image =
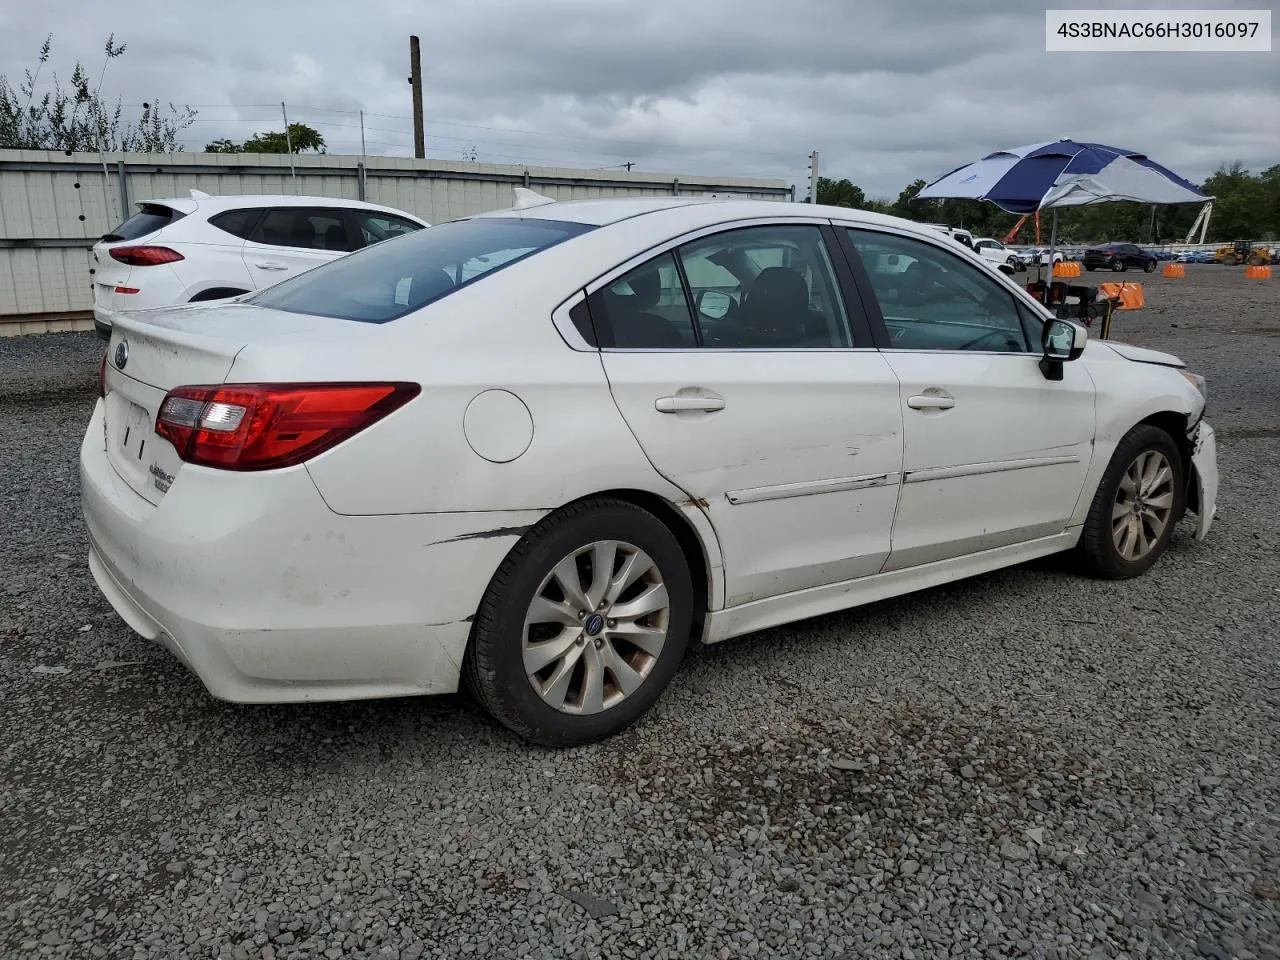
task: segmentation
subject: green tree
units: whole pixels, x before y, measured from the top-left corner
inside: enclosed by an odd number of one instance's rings
[[[867,199],[863,190],[847,179],[842,179],[838,181],[823,177],[818,177],[817,199],[820,204],[859,209],[865,208],[867,204]]]
[[[937,205],[936,201],[915,202],[915,198],[926,185],[926,181],[922,179],[916,179],[906,186],[899,194],[890,211],[894,216],[914,220],[933,220],[937,215]]]
[[[216,153],[233,153],[286,154],[291,146],[294,154],[310,150],[319,153],[326,152],[326,144],[322,135],[314,128],[302,123],[290,123],[288,127],[289,134],[287,138],[283,131],[271,131],[254,134],[251,139],[242,143],[236,143],[228,139],[216,140],[206,145],[205,152]]]
[[[179,134],[193,123],[197,112],[188,106],[177,108],[170,102],[166,113],[155,100],[143,104],[141,114],[127,119],[119,99],[113,106],[100,93],[109,63],[125,54],[126,44],[116,44],[113,33],[105,43],[105,59],[95,87],[83,65],[77,61],[72,72],[69,89],[63,87],[56,73],[50,74],[51,87],[38,96],[41,75],[51,56],[53,37],[51,33],[40,48],[36,70],[26,69],[16,88],[6,75],[0,75],[0,148],[43,150],[169,152],[180,151]]]

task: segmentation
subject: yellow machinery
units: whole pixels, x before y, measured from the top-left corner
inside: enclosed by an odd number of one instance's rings
[[[1248,241],[1238,241],[1231,244],[1220,247],[1214,252],[1214,262],[1230,266],[1245,263],[1252,265],[1264,265],[1272,262],[1272,252],[1267,246],[1256,246]]]

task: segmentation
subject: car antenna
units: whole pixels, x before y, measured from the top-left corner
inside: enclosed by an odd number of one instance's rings
[[[205,192],[193,188],[189,192],[192,199],[195,200],[212,197],[211,195]]]
[[[525,187],[514,187],[515,203],[513,209],[519,210],[554,203],[555,199],[542,195]]]

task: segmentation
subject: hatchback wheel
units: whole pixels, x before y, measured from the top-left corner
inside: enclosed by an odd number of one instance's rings
[[[547,746],[574,746],[613,735],[635,722],[656,702],[682,661],[691,628],[693,605],[692,576],[680,545],[667,527],[653,514],[625,501],[586,500],[546,518],[520,541],[496,572],[476,617],[465,670],[468,686],[492,717],[525,738]]]
[[[1112,268],[1114,272],[1120,272],[1125,270],[1126,266],[1122,259],[1117,257],[1112,263]]]
[[[1156,263],[1153,259],[1145,262],[1143,268],[1145,273],[1151,273],[1155,271],[1156,267]]]
[[[1134,428],[1120,442],[1097,490],[1076,552],[1087,572],[1110,579],[1130,578],[1143,574],[1156,562],[1166,549],[1174,527],[1183,514],[1185,499],[1184,470],[1180,453],[1172,438],[1160,428],[1144,424]]]

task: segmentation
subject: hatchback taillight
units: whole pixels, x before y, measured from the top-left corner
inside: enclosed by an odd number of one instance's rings
[[[166,247],[156,246],[111,247],[109,253],[112,258],[122,263],[133,266],[147,266],[164,264],[184,260],[183,256],[176,251]]]
[[[417,383],[367,383],[241,384],[178,387],[167,394],[157,416],[156,433],[170,441],[184,462],[237,471],[258,471],[295,465],[337,445],[404,405],[421,391]]]

